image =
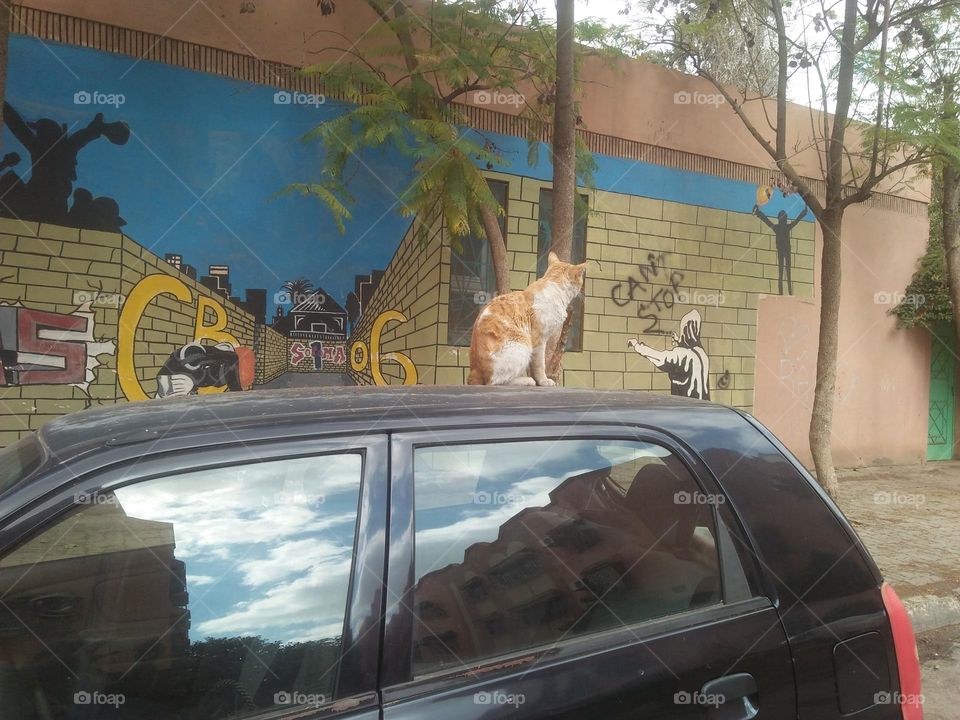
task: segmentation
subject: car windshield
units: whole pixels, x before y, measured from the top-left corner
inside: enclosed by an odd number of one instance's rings
[[[0,449],[0,495],[28,477],[41,465],[44,455],[41,444],[36,440],[34,436],[30,436],[4,449]]]

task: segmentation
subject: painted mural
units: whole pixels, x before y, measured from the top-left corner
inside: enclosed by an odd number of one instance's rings
[[[702,320],[699,312],[693,308],[680,319],[679,335],[675,332],[671,333],[672,347],[664,351],[657,350],[636,339],[628,340],[628,346],[669,377],[671,394],[706,400],[710,400],[709,383],[709,358],[702,344],[700,336]]]
[[[97,404],[271,388],[356,384],[464,384],[469,361],[464,328],[494,295],[485,249],[474,237],[452,243],[438,216],[417,218],[429,230],[426,241],[397,210],[409,173],[399,154],[386,151],[359,156],[347,175],[355,203],[343,234],[320,202],[283,190],[293,183],[317,182],[317,147],[301,142],[306,132],[343,112],[346,105],[318,95],[315,102],[287,102],[276,88],[91,49],[47,43],[17,35],[13,38],[0,158],[0,391],[0,445],[10,443],[53,417]],[[590,211],[584,222],[583,252],[589,267],[583,303],[578,305],[575,348],[565,358],[564,385],[653,390],[751,407],[757,295],[764,293],[813,295],[813,230],[802,202],[787,188],[754,184],[599,154],[595,190],[583,190]],[[467,129],[497,146],[503,161],[486,170],[506,210],[503,222],[513,287],[525,287],[537,277],[552,169],[545,147],[531,166],[525,138]],[[466,286],[475,307],[451,301]],[[467,315],[454,333],[453,312]]]

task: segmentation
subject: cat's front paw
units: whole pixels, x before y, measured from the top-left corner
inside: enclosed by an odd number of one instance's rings
[[[556,382],[552,379],[548,378],[544,378],[543,380],[537,382],[538,386],[548,387],[555,386]]]

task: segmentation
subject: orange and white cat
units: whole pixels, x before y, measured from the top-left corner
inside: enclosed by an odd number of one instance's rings
[[[552,386],[556,383],[545,375],[545,349],[555,347],[567,315],[569,305],[583,289],[587,263],[576,265],[562,262],[552,251],[548,258],[548,267],[543,277],[535,281],[524,290],[511,292],[497,297],[482,310],[473,327],[470,349],[470,372],[466,383],[474,385],[529,385]]]

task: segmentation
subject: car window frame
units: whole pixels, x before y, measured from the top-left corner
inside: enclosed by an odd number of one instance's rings
[[[334,701],[312,709],[296,707],[274,711],[264,710],[256,717],[313,719],[379,708],[378,676],[382,637],[383,575],[385,571],[385,542],[389,488],[387,475],[389,446],[387,432],[344,436],[299,438],[192,448],[178,453],[164,452],[133,457],[81,474],[71,472],[69,466],[60,466],[48,476],[38,478],[36,499],[5,514],[0,511],[0,556],[4,556],[77,508],[89,507],[76,501],[78,496],[108,492],[130,485],[192,472],[345,453],[361,454],[361,473],[351,570],[346,602]]]
[[[485,677],[507,671],[531,656],[550,656],[549,660],[537,660],[538,664],[566,661],[675,632],[684,628],[700,626],[770,607],[772,602],[755,586],[752,597],[727,603],[731,560],[739,561],[729,548],[722,548],[719,533],[716,539],[723,602],[625,626],[569,638],[544,646],[522,649],[476,660],[465,665],[417,677],[413,673],[415,561],[415,535],[413,458],[416,448],[440,445],[535,441],[549,439],[600,439],[644,442],[659,445],[674,454],[686,468],[701,492],[716,495],[722,491],[700,458],[681,442],[657,429],[643,425],[582,422],[572,429],[569,423],[466,428],[462,427],[391,434],[391,505],[390,510],[384,648],[390,648],[390,655],[381,665],[381,689],[384,703],[402,700],[424,692],[427,688],[475,682],[479,674]],[[719,528],[721,518],[716,505],[710,505],[715,529]],[[728,528],[729,532],[739,535],[743,528]]]

